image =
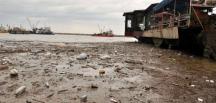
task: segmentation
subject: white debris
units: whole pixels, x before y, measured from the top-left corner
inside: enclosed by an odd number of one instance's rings
[[[215,81],[213,80],[206,80],[206,82],[211,83],[215,83]]]
[[[22,86],[16,90],[15,95],[17,96],[25,92],[26,88],[26,86]]]
[[[169,70],[171,69],[168,67],[164,69]]]
[[[201,102],[205,101],[201,98],[198,98],[199,103],[200,102]]]
[[[195,85],[191,85],[191,87],[195,87]]]
[[[46,82],[45,85],[48,89],[50,87],[49,82]]]
[[[118,101],[112,98],[109,100],[113,103],[118,103]]]
[[[210,83],[215,83],[215,81],[214,80],[210,80]]]
[[[14,69],[10,70],[10,76],[15,77],[13,76],[18,76],[18,71],[19,70]]]
[[[86,53],[82,53],[76,58],[79,60],[83,60],[87,59],[88,55]]]
[[[84,96],[80,97],[80,101],[83,102],[87,102],[87,95],[82,95]]]
[[[112,58],[108,55],[104,55],[100,57],[100,59],[104,60],[108,59],[110,59]]]

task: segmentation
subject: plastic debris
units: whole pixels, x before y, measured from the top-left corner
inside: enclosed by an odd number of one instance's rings
[[[112,98],[109,100],[113,103],[118,103],[118,101]]]
[[[87,95],[82,95],[84,96],[80,97],[80,101],[83,102],[87,102]]]
[[[199,103],[200,102],[201,102],[205,101],[201,98],[198,98]]]
[[[25,92],[26,88],[26,86],[22,86],[18,88],[15,93],[16,96],[20,95]]]
[[[79,60],[86,60],[88,56],[86,53],[82,53],[76,58]]]

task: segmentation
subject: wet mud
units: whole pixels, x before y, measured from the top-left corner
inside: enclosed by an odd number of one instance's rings
[[[215,82],[216,64],[215,62],[204,58],[174,50],[162,49],[156,48],[151,45],[135,43],[58,43],[36,42],[18,41],[20,42],[10,41],[0,41],[0,103],[80,103],[84,102],[89,103],[216,103],[216,86]],[[83,53],[87,54],[82,60],[77,58]],[[17,75],[12,76],[11,73],[13,69],[17,70]],[[16,94],[16,91],[23,86],[27,87]],[[1,68],[1,66],[8,66],[5,68]]]

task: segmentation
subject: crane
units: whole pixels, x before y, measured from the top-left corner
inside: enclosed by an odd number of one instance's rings
[[[39,20],[35,23],[37,24],[32,24],[32,23],[29,17],[27,17],[27,20],[33,33],[36,33],[37,27],[40,22]]]

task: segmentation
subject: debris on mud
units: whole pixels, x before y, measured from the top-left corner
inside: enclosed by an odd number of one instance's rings
[[[81,103],[79,102],[100,103],[108,102],[115,103],[178,103],[176,102],[183,103],[194,103],[198,101],[197,97],[202,97],[204,102],[213,103],[215,102],[214,98],[216,94],[215,76],[216,70],[216,64],[207,60],[196,57],[192,58],[188,55],[182,52],[179,56],[179,52],[155,48],[149,45],[141,45],[137,43],[89,43],[63,43],[29,42],[14,42],[16,41],[6,42],[2,41],[1,44],[4,45],[3,50],[9,52],[0,52],[0,102],[5,103],[23,103],[27,102],[36,103],[59,103],[63,102],[68,103]],[[14,93],[19,97],[15,98]],[[203,76],[205,73],[205,79]]]
[[[20,87],[16,90],[15,95],[18,96],[25,92],[26,88],[26,86],[22,86]]]

